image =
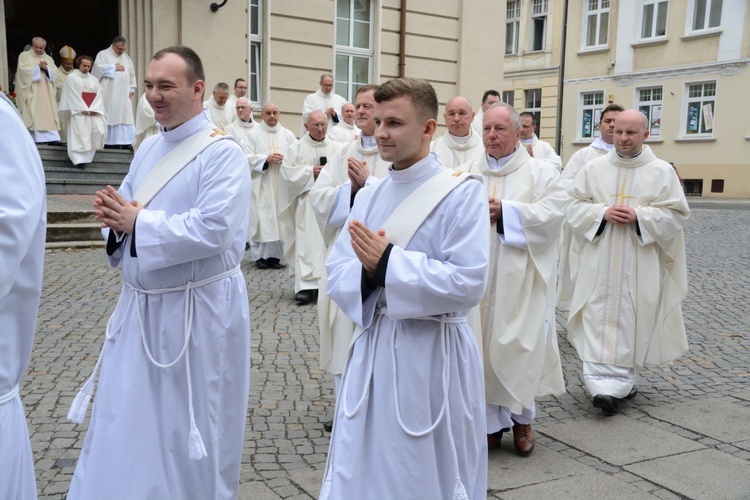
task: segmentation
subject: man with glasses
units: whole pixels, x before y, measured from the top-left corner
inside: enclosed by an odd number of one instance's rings
[[[226,106],[230,109],[236,109],[237,101],[241,98],[246,97],[248,89],[247,81],[241,78],[237,78],[234,83],[234,93],[227,100]]]
[[[327,128],[330,129],[339,123],[343,106],[347,101],[342,97],[334,93],[334,80],[332,75],[328,73],[323,73],[320,79],[320,89],[306,97],[304,102],[302,116],[303,122],[307,120],[308,115],[315,110],[322,111],[327,118]],[[301,133],[304,134],[306,130],[304,128]]]

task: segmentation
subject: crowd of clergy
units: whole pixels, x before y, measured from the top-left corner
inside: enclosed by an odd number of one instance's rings
[[[355,484],[380,473],[382,483],[417,480],[401,462],[378,462],[371,449],[409,450],[426,463],[420,465],[439,498],[484,498],[487,450],[499,448],[503,434],[512,432],[514,450],[523,457],[534,452],[535,399],[565,392],[555,319],[556,307],[568,312],[568,337],[583,362],[583,379],[594,406],[610,416],[637,394],[636,378],[643,365],[669,363],[688,351],[680,304],[687,291],[683,229],[690,214],[679,180],[669,163],[657,159],[645,141],[649,131],[642,113],[611,104],[602,111],[596,141],[574,154],[565,167],[552,146],[536,137],[536,116],[503,103],[497,90],[486,90],[477,111],[467,97],[455,96],[446,102],[443,115],[446,132],[435,139],[432,124],[422,135],[430,139],[427,171],[437,165],[481,182],[465,183],[430,213],[422,214],[422,234],[448,234],[437,251],[452,255],[472,251],[468,240],[475,239],[478,270],[468,261],[447,270],[420,259],[420,253],[391,244],[373,269],[346,265],[365,237],[353,220],[371,213],[374,207],[410,201],[398,184],[410,185],[423,167],[420,161],[397,176],[391,160],[400,144],[381,139],[380,128],[402,126],[397,109],[387,123],[376,116],[378,85],[361,85],[352,104],[334,92],[333,75],[322,74],[318,90],[304,98],[301,137],[281,125],[279,106],[265,102],[256,123],[245,79],[215,84],[202,107],[216,130],[235,139],[242,147],[251,178],[246,248],[258,269],[286,269],[294,278],[294,301],[301,305],[318,302],[321,367],[334,375],[337,407],[326,429],[333,432],[326,482],[337,469]],[[95,58],[78,56],[72,71],[72,51],[66,46],[63,66],[56,69],[39,37],[19,59],[19,109],[36,142],[56,141],[63,130],[73,163],[86,163],[103,144],[132,145],[157,131],[153,110],[142,95],[135,122],[130,101],[136,86],[124,39],[119,37]],[[419,366],[402,357],[396,374],[396,318],[428,319],[440,308],[464,310],[480,355],[481,374],[478,379],[459,365],[476,350],[446,334],[458,321],[436,320],[443,337],[424,354],[401,335],[398,347],[418,359],[442,355],[443,366]],[[384,351],[374,338],[369,348],[355,343],[364,327],[391,333],[393,346]],[[370,386],[368,380],[393,356],[393,385]],[[477,298],[455,296],[463,279],[483,285]],[[414,381],[424,377],[443,381],[437,394],[425,393]],[[434,280],[433,295],[417,297],[407,291]],[[380,298],[366,299],[378,289],[391,289],[386,312]],[[435,414],[417,415],[405,405],[412,404]],[[466,218],[478,209],[486,214],[482,222]],[[383,405],[359,411],[369,397]],[[471,405],[476,396],[482,401],[481,415]],[[392,221],[376,218],[367,222],[384,226]],[[366,324],[368,314],[378,319],[376,327]],[[381,486],[385,498],[392,490],[390,484]],[[414,216],[427,209],[416,204]],[[461,383],[450,381],[455,369]],[[489,239],[485,256],[480,242]],[[387,189],[376,190],[390,177]],[[325,483],[322,496],[332,495]],[[435,434],[426,446],[423,436]],[[393,412],[382,419],[372,415]]]
[[[126,39],[117,35],[109,47],[99,52],[95,58],[87,55],[78,55],[72,47],[66,45],[60,51],[61,66],[56,66],[54,60],[46,51],[46,41],[40,37],[33,38],[31,45],[19,55],[15,79],[16,105],[34,141],[39,144],[66,144],[71,163],[80,167],[92,162],[96,151],[106,148],[132,150],[136,133],[133,107],[131,101],[137,87],[134,65],[126,52]]]

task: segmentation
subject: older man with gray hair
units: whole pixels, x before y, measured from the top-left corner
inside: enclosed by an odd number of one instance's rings
[[[204,109],[208,110],[211,120],[217,128],[224,130],[234,120],[235,112],[226,105],[229,95],[229,85],[224,82],[220,82],[215,85],[211,96],[204,102]]]
[[[565,392],[555,328],[555,283],[557,259],[557,241],[563,218],[562,209],[566,201],[565,193],[556,181],[559,176],[558,170],[547,162],[530,157],[526,149],[519,144],[521,121],[517,112],[508,104],[496,103],[486,109],[483,120],[483,138],[486,154],[472,165],[470,172],[482,175],[489,198],[489,214],[492,230],[491,254],[488,285],[480,307],[481,313],[486,398],[488,443],[490,449],[499,447],[502,434],[513,428],[515,451],[523,457],[533,453],[535,441],[531,426],[535,416],[535,398],[546,394],[559,394]]]
[[[59,122],[54,81],[58,78],[58,72],[53,60],[45,51],[47,43],[42,37],[35,37],[32,41],[32,48],[21,53],[19,57],[15,82],[15,87],[17,95],[16,103],[25,125],[31,133],[35,143],[48,143],[60,141],[59,128]]]
[[[126,38],[117,35],[113,40],[111,46],[97,54],[91,73],[99,79],[107,116],[108,130],[104,148],[131,149],[135,139],[135,124],[133,105],[131,98],[136,91],[137,83],[133,62],[126,53]]]

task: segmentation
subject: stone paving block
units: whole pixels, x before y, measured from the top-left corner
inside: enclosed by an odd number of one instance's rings
[[[568,477],[579,477],[597,473],[593,469],[582,464],[575,460],[544,446],[537,444],[532,455],[524,458],[517,455],[513,448],[512,438],[508,440],[506,435],[501,448],[489,452],[488,477],[488,491],[505,491],[531,484],[547,482]]]
[[[499,493],[492,492],[498,498],[505,500],[518,500],[561,499],[602,499],[655,500],[653,495],[632,485],[603,473],[599,473],[591,475],[587,475],[584,480],[579,477],[569,477],[526,486],[516,489]]]
[[[703,448],[703,446],[695,442],[620,414],[610,417],[600,417],[564,423],[538,430],[540,432],[612,465],[623,465],[649,459]]]
[[[723,398],[721,399],[706,399],[656,407],[644,408],[645,411],[654,417],[691,430],[697,433],[728,443],[744,440],[750,438],[750,407],[745,407],[734,403],[732,398]]]
[[[750,462],[732,456],[714,449],[706,449],[642,462],[625,466],[625,469],[665,488],[688,498],[743,499],[750,497]]]
[[[240,483],[238,499],[241,500],[280,500],[282,497],[276,494],[267,486],[263,482],[257,481],[242,484]]]
[[[319,470],[307,469],[305,470],[295,470],[289,477],[292,482],[313,498],[318,498],[323,478],[324,470]]]

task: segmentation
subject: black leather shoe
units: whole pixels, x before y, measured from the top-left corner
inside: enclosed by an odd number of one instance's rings
[[[618,413],[619,409],[619,399],[609,395],[602,395],[600,394],[593,397],[593,403],[594,407],[599,408],[606,414],[611,415]]]
[[[324,423],[324,431],[329,433],[332,432],[333,424],[333,420],[331,420]]]
[[[255,263],[257,268],[260,269],[268,269],[269,267],[269,265],[266,259],[258,259]]]
[[[623,399],[627,399],[629,400],[634,398],[638,393],[638,391],[636,387],[635,386],[630,390],[629,394]]]
[[[301,290],[295,294],[295,301],[300,305],[310,304],[313,300],[313,295],[312,290]]]
[[[268,266],[268,268],[273,269],[282,269],[286,267],[286,265],[280,263],[280,259],[276,258],[269,258],[267,259],[266,259]]]
[[[499,449],[501,446],[501,440],[504,433],[509,432],[510,428],[504,428],[499,431],[491,434],[487,434],[488,451],[495,449]]]

